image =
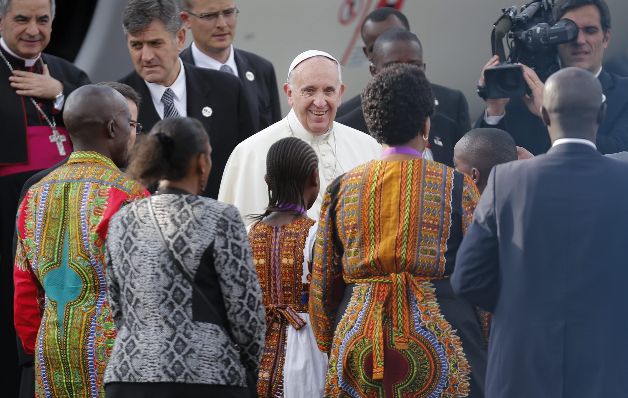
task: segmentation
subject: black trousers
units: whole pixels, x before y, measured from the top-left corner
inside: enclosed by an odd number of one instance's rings
[[[3,357],[3,371],[5,379],[12,381],[5,385],[7,396],[16,396],[20,382],[20,363],[29,363],[32,358],[23,358],[18,355],[15,331],[13,321],[13,268],[15,223],[20,192],[24,183],[35,171],[0,177],[0,289],[1,293],[0,300],[0,311],[3,315],[0,319],[0,351]]]

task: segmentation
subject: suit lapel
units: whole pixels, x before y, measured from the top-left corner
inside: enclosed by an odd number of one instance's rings
[[[623,93],[618,93],[615,77],[603,69],[602,70],[599,76],[599,78],[608,105],[605,117],[598,131],[598,134],[603,134],[613,126],[616,120],[621,114],[621,112],[624,108],[628,100],[628,96]]]
[[[259,129],[258,122],[260,120],[258,103],[257,98],[257,89],[255,81],[258,77],[255,71],[244,56],[238,50],[234,48],[234,56],[238,71],[239,77],[245,92],[250,108],[251,116],[257,130]]]
[[[192,65],[195,65],[195,62],[192,53],[191,49],[191,45],[190,45],[180,53],[180,57],[183,61]]]
[[[208,131],[211,131],[211,123],[213,119],[211,115],[214,111],[214,104],[212,100],[212,90],[202,90],[208,86],[199,80],[192,69],[185,64],[186,82],[187,112],[187,117],[193,117],[199,120]]]
[[[146,83],[138,74],[134,72],[132,78],[133,81],[132,86],[136,88],[142,99],[138,118],[144,126],[145,130],[150,130],[157,122],[161,120],[154,106],[150,92]]]

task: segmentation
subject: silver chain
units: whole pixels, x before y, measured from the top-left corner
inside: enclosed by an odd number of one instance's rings
[[[46,114],[36,101],[31,97],[30,96],[28,97],[36,109],[44,119],[49,126],[54,131],[56,131],[56,124],[53,117],[52,121]],[[13,67],[7,59],[2,51],[0,51],[0,56],[11,72],[15,71]]]

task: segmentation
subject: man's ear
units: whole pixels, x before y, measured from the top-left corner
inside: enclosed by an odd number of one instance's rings
[[[190,23],[189,25],[190,15],[185,11],[181,11],[180,13],[180,17],[186,29],[190,29]]]
[[[481,175],[480,171],[476,168],[472,168],[471,173],[471,177],[473,181],[476,185],[480,182]]]
[[[598,112],[597,119],[598,126],[601,125],[604,120],[605,116],[606,118],[607,108],[607,103],[605,102],[603,102]]]
[[[292,98],[293,92],[292,88],[289,83],[285,82],[283,86],[284,93],[286,94],[287,100],[290,106],[294,105],[293,104]]]
[[[549,114],[546,108],[545,107],[541,107],[541,117],[545,125],[549,127],[551,123],[550,120]]]
[[[375,76],[377,74],[377,70],[373,62],[370,62],[369,65],[369,69],[371,76]]]
[[[603,44],[604,42],[604,48],[606,49],[608,46],[609,45],[612,34],[610,29],[604,33]]]
[[[107,132],[110,138],[115,138],[115,124],[113,120],[109,120],[107,124]]]
[[[177,48],[180,52],[184,47],[185,45],[186,31],[185,27],[183,27],[177,32],[176,37]]]

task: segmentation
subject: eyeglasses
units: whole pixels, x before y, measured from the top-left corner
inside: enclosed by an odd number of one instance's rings
[[[220,11],[215,12],[201,13],[197,14],[191,11],[186,10],[187,13],[193,16],[203,20],[210,23],[215,23],[218,19],[221,14],[225,19],[233,19],[239,12],[238,8],[234,7]]]
[[[142,124],[136,121],[132,120],[130,121],[129,122],[130,126],[136,130],[136,134],[141,134],[142,132]]]

